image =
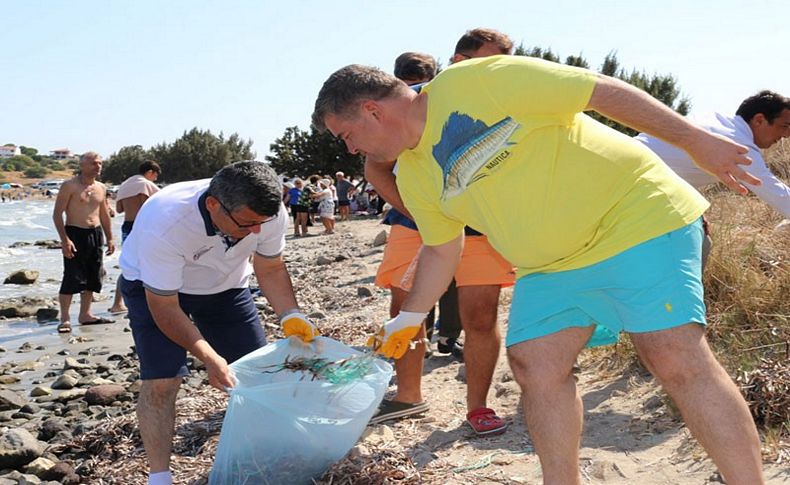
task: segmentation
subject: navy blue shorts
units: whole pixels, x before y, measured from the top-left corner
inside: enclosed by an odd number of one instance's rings
[[[131,232],[133,228],[133,222],[135,221],[124,221],[121,228],[121,240],[122,244],[123,244]]]
[[[202,335],[215,351],[230,363],[266,344],[265,334],[250,292],[248,288],[238,288],[211,295],[200,295],[178,294],[180,307],[186,315],[190,316]],[[143,285],[141,281],[129,281],[121,277],[120,286],[123,298],[128,308],[128,316],[140,364],[141,379],[145,380],[178,377],[187,375],[186,358],[186,350],[165,336],[156,324],[148,308]]]

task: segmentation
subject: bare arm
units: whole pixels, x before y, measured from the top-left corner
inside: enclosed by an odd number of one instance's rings
[[[723,137],[709,133],[693,124],[658,101],[645,92],[618,79],[600,75],[587,107],[639,131],[648,133],[664,140],[688,152],[698,166],[720,179],[734,191],[746,194],[747,190],[738,180],[754,185],[759,185],[760,181],[743,170],[739,165],[748,165],[752,162],[746,155],[748,149]]]
[[[210,346],[200,333],[198,329],[181,309],[179,305],[178,295],[158,295],[146,289],[146,298],[149,309],[159,329],[171,340],[191,353],[205,364],[209,377],[209,381],[211,385],[220,389],[233,387],[234,383],[226,361]]]
[[[106,188],[103,187],[104,193],[104,200],[99,209],[100,223],[106,238],[107,250],[106,254],[109,255],[113,254],[115,249],[113,238],[109,203],[107,196]]]
[[[63,218],[71,196],[70,184],[67,182],[62,185],[60,190],[57,194],[53,211],[53,222],[61,241],[66,241],[68,237],[65,232],[65,224]]]
[[[395,176],[392,171],[395,161],[388,163],[380,163],[366,162],[364,166],[365,178],[371,182],[379,195],[396,209],[411,219],[413,219],[399,194],[395,180]]]
[[[69,259],[73,257],[76,249],[73,243],[68,237],[65,231],[65,223],[63,217],[69,202],[72,195],[71,184],[67,182],[62,185],[60,190],[57,195],[53,212],[53,222],[60,239],[62,252],[65,258]]]
[[[105,203],[107,207],[108,213],[111,218],[115,217],[116,213],[110,203],[110,199],[106,192],[105,193]]]
[[[298,308],[291,280],[282,256],[279,256],[271,258],[262,256],[256,253],[253,259],[253,268],[261,290],[277,314],[280,315],[287,310]]]
[[[447,289],[458,265],[463,247],[464,235],[459,235],[456,239],[438,246],[423,246],[419,257],[413,286],[402,306],[403,311],[427,313]]]

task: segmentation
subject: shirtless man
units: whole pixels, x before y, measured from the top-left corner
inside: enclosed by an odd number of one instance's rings
[[[121,242],[123,243],[131,232],[137,214],[145,201],[160,189],[154,183],[161,173],[161,168],[157,162],[148,160],[139,165],[138,174],[130,177],[123,182],[119,188],[117,195],[116,207],[117,213],[124,213],[124,222],[121,229]],[[122,299],[119,280],[117,285],[113,304],[109,311],[114,314],[123,313],[127,311]]]
[[[60,238],[64,260],[64,271],[62,283],[59,292],[59,301],[61,313],[58,331],[64,334],[71,331],[70,316],[69,311],[72,297],[76,292],[81,294],[78,321],[83,324],[112,323],[112,320],[97,317],[91,313],[91,307],[93,292],[101,292],[101,287],[103,232],[107,242],[107,255],[111,255],[115,250],[108,206],[106,202],[106,190],[104,185],[96,180],[102,170],[102,157],[94,152],[89,152],[80,157],[80,173],[63,184],[57,196],[53,213],[53,221]],[[64,224],[63,216],[64,211],[66,216]]]

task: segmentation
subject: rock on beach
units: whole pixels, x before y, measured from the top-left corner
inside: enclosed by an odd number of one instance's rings
[[[20,270],[13,272],[6,277],[3,284],[29,285],[35,283],[39,276],[39,272],[34,270]]]
[[[18,298],[11,298],[0,301],[0,316],[10,318],[18,318],[35,316],[40,308],[53,308],[55,304],[54,299],[46,298],[24,297]]]
[[[4,433],[0,438],[0,469],[15,468],[28,464],[43,454],[44,448],[43,444],[39,441],[28,431],[22,428],[12,428]]]

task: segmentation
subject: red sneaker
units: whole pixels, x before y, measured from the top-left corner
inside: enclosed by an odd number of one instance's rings
[[[467,422],[473,430],[479,436],[488,436],[501,434],[505,432],[508,426],[506,422],[496,415],[495,411],[489,408],[479,408],[472,411],[467,414]]]

